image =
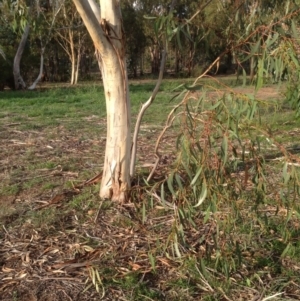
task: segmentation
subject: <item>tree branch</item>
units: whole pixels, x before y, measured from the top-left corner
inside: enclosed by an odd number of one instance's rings
[[[164,43],[164,48],[163,52],[160,66],[160,70],[158,80],[150,98],[143,104],[139,113],[137,119],[133,136],[131,155],[130,170],[130,174],[131,178],[134,175],[136,158],[138,136],[140,128],[142,118],[143,118],[145,112],[148,108],[153,102],[159,90],[163,77],[166,59],[167,54],[166,47],[166,40]]]
[[[133,137],[131,154],[130,169],[130,176],[133,177],[135,170],[136,157],[137,149],[137,142],[142,118],[143,118],[145,112],[155,99],[160,87],[163,77],[165,66],[167,54],[167,38],[164,34],[163,39],[163,52],[160,67],[159,76],[155,87],[149,99],[143,104],[141,109],[138,115],[136,123]],[[169,14],[173,12],[176,1],[177,0],[173,0],[170,7]]]
[[[95,11],[92,9],[95,9],[96,5],[93,0],[84,1],[80,0],[72,0],[75,5],[91,37],[94,42],[97,49],[101,54],[102,55],[106,55],[108,52],[112,47],[108,40],[107,39],[105,34],[99,22],[99,16],[96,16]]]

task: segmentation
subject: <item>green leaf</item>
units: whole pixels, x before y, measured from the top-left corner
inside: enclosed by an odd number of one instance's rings
[[[297,27],[295,24],[294,20],[291,21],[291,26],[292,36],[294,39],[298,39],[299,38]]]
[[[183,166],[191,181],[193,177],[192,175],[192,172],[191,171],[185,163],[185,162],[182,161],[181,163]]]
[[[272,45],[273,44],[278,40],[279,36],[279,35],[277,32],[273,34],[273,37],[269,36],[266,42],[266,47],[270,48]]]
[[[157,17],[144,15],[143,17],[146,19],[151,20],[157,19]]]
[[[183,191],[184,190],[180,175],[177,173],[176,172],[175,177],[176,181],[181,191],[182,190]]]
[[[181,258],[182,256],[179,250],[178,239],[176,232],[174,235],[174,241],[173,245],[174,245],[175,252],[178,258]]]
[[[211,215],[211,206],[209,205],[205,213],[204,222],[203,220],[204,224],[209,220],[209,219]]]
[[[257,75],[256,90],[260,89],[263,85],[263,81],[264,69],[264,63],[263,59],[260,59],[258,62],[258,70]]]
[[[180,36],[180,31],[179,29],[176,33],[176,37],[177,43],[179,47],[180,51],[182,48],[182,46]]]
[[[191,183],[189,184],[192,186],[194,186],[198,179],[202,171],[202,165],[198,170]]]
[[[283,168],[283,174],[284,184],[286,185],[289,181],[291,176],[289,172],[288,171],[288,164],[286,161]]]
[[[291,245],[289,242],[286,247],[283,252],[282,251],[281,257],[285,257],[285,256],[289,251],[291,247]]]
[[[206,268],[205,263],[202,257],[200,260],[200,265],[201,271],[205,279],[209,279],[209,278]]]
[[[176,194],[174,190],[173,185],[174,172],[172,172],[169,176],[167,180],[167,184],[169,189],[173,196],[174,197],[176,197]]]
[[[207,109],[210,111],[214,110],[222,104],[222,102],[223,101],[219,100],[218,101]]]
[[[148,252],[148,255],[151,266],[154,272],[156,269],[156,261],[152,253],[150,252]]]
[[[207,189],[206,184],[207,183],[203,182],[202,187],[202,189],[200,197],[197,204],[194,207],[194,208],[198,207],[203,203],[206,198],[207,194]]]
[[[259,40],[251,47],[249,55],[248,54],[245,58],[241,60],[241,62],[245,62],[247,61],[254,56],[258,54],[261,46],[261,39],[257,39]]]
[[[202,89],[203,87],[203,85],[197,84],[199,85],[195,85],[189,86],[185,84],[184,86],[186,90],[193,91],[198,91]]]
[[[254,46],[252,47],[251,48],[251,56],[252,56],[258,53],[258,51],[261,45],[261,41],[259,38],[258,40]]]

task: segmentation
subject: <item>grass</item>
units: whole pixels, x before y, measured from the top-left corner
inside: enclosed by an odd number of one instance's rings
[[[173,204],[169,207],[158,197],[162,195],[161,186],[155,183],[145,187],[142,172],[137,179],[139,184],[134,187],[132,202],[122,206],[98,199],[99,184],[88,186],[82,185],[85,181],[97,175],[101,169],[105,144],[105,107],[102,85],[86,84],[78,87],[45,88],[37,91],[0,92],[0,134],[2,159],[0,157],[0,222],[5,230],[1,234],[0,261],[4,267],[0,275],[0,294],[17,300],[34,290],[37,296],[48,288],[55,290],[56,294],[53,300],[65,300],[66,296],[74,300],[99,300],[96,284],[105,291],[105,300],[295,300],[300,296],[299,270],[300,252],[299,196],[294,193],[295,199],[280,197],[280,189],[286,193],[289,188],[292,195],[295,188],[292,181],[283,184],[281,178],[283,163],[276,161],[270,163],[264,173],[277,184],[264,202],[254,200],[255,195],[245,191],[235,197],[231,193],[219,195],[219,199],[204,203],[198,208],[187,207],[188,200],[179,199],[175,201],[168,189],[171,185],[165,184],[165,201]],[[139,161],[141,165],[150,161],[155,141],[165,122],[168,113],[178,100],[169,101],[177,93],[173,90],[181,84],[179,80],[167,80],[162,85],[160,94],[151,108],[146,113],[140,139]],[[273,138],[284,146],[296,145],[300,122],[289,107],[265,93],[265,100],[274,101],[276,106],[261,109],[261,120],[272,132]],[[151,81],[132,81],[130,85],[133,121],[143,101],[148,99],[155,84]],[[166,137],[162,148],[175,150],[174,141],[180,128],[177,124]],[[235,78],[221,78],[223,83],[235,86]],[[207,79],[211,91],[218,85],[214,79]],[[168,169],[161,169],[162,180],[168,175]],[[99,281],[95,273],[88,272],[91,266],[98,271]],[[147,167],[141,167],[143,173],[148,173]],[[83,294],[89,284],[93,285]]]

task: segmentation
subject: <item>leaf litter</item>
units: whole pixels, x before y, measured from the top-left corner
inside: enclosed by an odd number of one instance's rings
[[[36,130],[24,130],[21,124],[6,121],[0,128],[0,184],[0,188],[4,193],[0,198],[0,219],[1,223],[0,240],[0,300],[49,301],[72,300],[149,300],[137,288],[138,284],[144,283],[148,291],[155,296],[153,300],[201,300],[204,293],[213,296],[222,296],[222,300],[232,300],[224,292],[213,289],[209,282],[209,273],[213,274],[220,282],[225,281],[224,275],[208,268],[205,275],[195,266],[199,277],[197,283],[191,283],[193,289],[172,285],[172,280],[190,281],[191,277],[186,271],[181,258],[198,261],[210,250],[214,253],[217,224],[213,218],[204,223],[201,213],[194,227],[183,229],[186,235],[185,244],[169,231],[176,222],[172,206],[167,207],[153,194],[153,209],[148,209],[146,218],[142,219],[143,204],[147,201],[147,197],[139,191],[138,178],[135,192],[140,198],[138,202],[120,205],[112,204],[107,201],[100,201],[95,195],[101,179],[101,165],[105,143],[105,137],[97,137],[93,132],[67,129],[62,124],[55,128]],[[268,300],[262,291],[275,280],[267,272],[262,281],[258,275],[258,284],[253,288],[238,284],[239,278],[248,276],[249,272],[246,266],[241,269],[244,275],[236,274],[231,275],[233,286],[232,293],[236,300]],[[153,147],[158,136],[157,127],[152,131],[147,130],[140,138],[138,152],[140,172],[149,173],[155,162]],[[176,134],[168,133],[162,140],[161,159],[154,178],[161,179],[165,177],[165,171],[174,159],[173,153]],[[299,300],[300,292],[300,285],[291,279],[284,289],[287,300]],[[90,190],[91,206],[69,206],[75,198]],[[299,264],[286,257],[282,263],[295,271],[300,271]],[[90,118],[85,118],[84,122],[94,124],[96,118],[93,114]],[[130,277],[135,278],[135,284],[126,283]],[[220,238],[225,241],[229,238],[221,233]],[[41,214],[36,224],[34,214]],[[273,212],[277,208],[267,208],[268,213]],[[105,120],[100,120],[100,126],[105,124]],[[268,299],[279,297],[278,293]],[[221,218],[226,211],[219,213]],[[249,257],[249,261],[253,260],[249,252]]]

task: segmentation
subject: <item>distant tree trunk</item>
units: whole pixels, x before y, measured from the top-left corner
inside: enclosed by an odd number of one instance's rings
[[[40,69],[39,74],[35,81],[34,82],[28,89],[30,90],[34,90],[39,82],[40,82],[44,74],[44,52],[45,48],[42,47],[41,51],[40,64]]]
[[[181,66],[182,60],[181,55],[178,49],[175,49],[175,72],[177,76],[178,74],[181,70]]]
[[[189,77],[191,76],[193,68],[193,64],[195,52],[195,48],[193,43],[190,43],[189,55],[187,65],[187,72]]]
[[[82,46],[83,40],[83,36],[79,35],[79,39],[76,58],[75,76],[74,80],[74,84],[77,84],[78,82],[80,66],[82,54],[83,44]]]
[[[71,75],[70,84],[73,85],[75,84],[75,80],[76,64],[76,59],[75,48],[74,44],[73,35],[70,29],[69,30],[69,41],[70,51],[69,55],[71,63]]]
[[[104,166],[102,180],[100,190],[100,197],[114,200],[122,202],[126,200],[130,189],[130,177],[129,172],[131,140],[131,112],[129,99],[127,75],[124,44],[125,46],[125,38],[123,30],[120,6],[120,0],[100,0],[101,13],[98,5],[92,0],[83,1],[79,0],[73,0],[79,13],[83,20],[97,50],[96,54],[102,75],[107,109],[107,135]]]
[[[27,24],[22,35],[21,40],[14,58],[13,71],[15,85],[15,89],[22,89],[26,88],[26,85],[21,75],[20,68],[20,64],[21,60],[29,34],[30,28],[29,24]]]
[[[144,74],[144,63],[143,52],[140,57],[140,76],[143,76]]]
[[[151,63],[151,73],[154,74],[158,74],[159,70],[160,60],[160,51],[159,46],[154,44],[151,48],[150,46]]]
[[[74,84],[77,84],[78,83],[79,71],[81,56],[80,48],[77,53],[76,65],[75,72],[75,77]]]

